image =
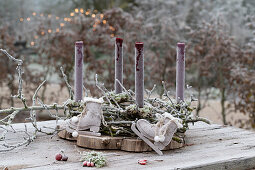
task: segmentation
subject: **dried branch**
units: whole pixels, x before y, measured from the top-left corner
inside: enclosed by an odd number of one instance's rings
[[[146,89],[146,92],[148,96],[147,99],[149,99],[151,95],[156,88],[156,84],[154,84],[153,88],[150,90]]]
[[[25,133],[27,137],[24,137],[24,138],[23,142],[22,142],[15,144],[9,144],[5,142],[7,141],[4,141],[4,144],[1,145],[3,146],[8,149],[0,150],[0,152],[4,152],[13,150],[14,149],[22,146],[26,146],[30,144],[30,143],[37,137],[33,135],[32,137],[29,133],[28,133],[26,124],[24,124],[25,128],[25,130],[23,131],[14,131],[14,133],[21,132]],[[5,134],[6,136],[6,133]]]
[[[108,122],[106,123],[110,125],[123,124],[132,124],[133,121],[113,121],[112,122]]]
[[[22,75],[23,74],[22,67],[23,61],[19,59],[17,59],[10,55],[6,50],[0,49],[0,51],[1,51],[10,59],[17,63],[17,67],[16,68],[18,75],[18,94],[11,97],[22,99],[21,100],[25,108],[27,107],[26,100],[24,97],[24,95],[22,93],[22,86],[23,82]]]
[[[7,109],[0,110],[0,114],[10,114],[14,112],[14,111],[18,111],[20,112],[24,111],[39,110],[44,110],[44,107],[42,106],[30,106],[26,108],[14,108],[14,107]],[[50,104],[52,105],[47,105],[47,109],[52,110],[56,110],[56,108],[58,109],[62,109],[66,108],[65,105],[60,105]],[[9,116],[10,115],[6,116],[9,117]],[[6,118],[7,117],[3,118],[6,119]]]
[[[12,60],[17,63],[22,65],[23,61],[19,59],[17,59],[10,55],[6,50],[2,49],[0,49],[0,51],[1,51]]]
[[[207,123],[207,124],[211,124],[211,121],[205,118],[199,117],[194,118],[196,119],[189,119],[185,121],[188,123],[193,123],[201,121]]]
[[[135,100],[131,93],[127,90],[126,89],[121,82],[117,79],[116,80],[124,91],[124,92],[128,94],[131,99]]]
[[[174,105],[173,101],[172,101],[170,96],[169,95],[169,91],[167,91],[166,86],[164,81],[162,81],[163,89],[164,87],[164,92],[163,96],[166,96],[169,100],[171,103],[173,107]]]
[[[112,105],[112,104],[107,95],[106,96],[106,92],[101,88],[99,83],[98,82],[97,73],[95,76],[95,84],[98,89],[102,91],[100,92],[102,92],[104,96],[107,100],[110,105],[111,107]]]
[[[60,68],[62,74],[67,87],[69,91],[70,99],[73,100],[74,93],[71,86],[68,82],[66,74],[65,74],[62,65]]]
[[[8,109],[6,109],[0,110],[0,113],[8,114],[7,116],[0,120],[0,123],[7,127],[11,128],[14,131],[11,131],[7,128],[0,126],[0,128],[4,130],[1,135],[0,140],[5,142],[1,145],[8,149],[0,150],[0,152],[12,150],[18,147],[30,144],[36,137],[37,132],[48,134],[48,135],[53,134],[57,131],[55,127],[54,132],[49,132],[43,131],[40,127],[39,129],[37,125],[36,114],[35,110],[46,110],[48,111],[50,116],[56,118],[56,125],[59,118],[60,119],[57,115],[58,114],[54,115],[49,111],[52,110],[56,110],[57,114],[59,109],[63,109],[66,110],[66,105],[57,105],[59,104],[45,105],[37,96],[38,92],[44,84],[46,80],[41,83],[35,91],[33,96],[32,99],[32,106],[27,106],[25,97],[24,96],[22,92],[23,91],[22,86],[23,81],[22,78],[22,67],[23,61],[15,58],[9,54],[6,50],[0,49],[5,55],[15,62],[18,63],[17,69],[19,86],[18,87],[18,94],[12,97],[14,97],[19,98],[22,102],[24,106],[24,107],[20,108],[16,108],[12,107]],[[12,122],[16,115],[23,111],[30,111],[30,117],[26,119],[30,119],[32,124],[35,129],[35,130],[32,136],[27,132],[27,128],[25,124],[25,130],[23,131],[16,131],[11,125]],[[6,136],[8,132],[16,133],[19,132],[23,132],[27,135],[24,137],[24,141],[16,144],[7,144],[5,141]],[[70,93],[71,98],[73,94],[71,87],[67,81],[66,75],[64,74],[63,69],[61,69],[63,76],[68,87],[70,92]],[[35,106],[37,100],[41,105],[42,106]]]

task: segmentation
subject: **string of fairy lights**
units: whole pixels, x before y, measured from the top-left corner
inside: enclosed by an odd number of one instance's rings
[[[35,46],[36,44],[36,40],[40,37],[38,36],[43,36],[47,34],[51,34],[55,32],[59,33],[61,29],[65,28],[66,25],[74,20],[74,16],[75,17],[79,15],[83,15],[87,17],[90,17],[94,19],[94,23],[92,27],[93,27],[93,31],[96,31],[96,27],[101,23],[102,23],[109,28],[112,32],[110,36],[112,37],[116,36],[114,34],[115,28],[107,23],[107,21],[104,17],[104,14],[100,13],[99,14],[97,10],[92,10],[88,9],[86,12],[83,8],[76,8],[71,12],[70,13],[70,17],[66,17],[62,18],[58,16],[55,16],[51,14],[47,14],[41,13],[32,12],[32,15],[29,17],[24,18],[22,17],[19,18],[19,22],[22,23],[31,22],[35,20],[37,16],[38,17],[47,17],[50,19],[55,21],[55,23],[59,23],[56,25],[58,25],[55,29],[49,28],[46,30],[41,30],[41,31],[38,35],[34,35],[33,38],[30,43],[30,46]]]

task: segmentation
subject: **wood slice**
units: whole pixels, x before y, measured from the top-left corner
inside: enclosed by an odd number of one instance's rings
[[[152,150],[143,140],[136,138],[117,137],[103,136],[97,137],[99,136],[79,135],[77,139],[77,144],[78,146],[92,149],[115,149],[132,152],[139,152],[152,151]],[[179,143],[175,141],[171,141],[170,144],[163,150],[170,150],[180,148],[184,146],[184,143]]]
[[[124,151],[137,152],[152,151],[152,148],[148,146],[145,142],[140,139],[134,138],[130,138],[128,139],[123,139],[123,141],[121,149],[122,150]]]
[[[177,149],[183,147],[184,145],[184,143],[179,143],[175,141],[172,140],[168,146],[167,146],[163,149],[164,151],[169,150]]]
[[[93,149],[121,149],[123,138],[124,137],[119,137],[101,136],[95,136],[83,135],[79,135],[77,139],[77,145],[83,147]]]
[[[124,137],[117,137],[103,136],[97,137],[99,136],[80,135],[79,135],[77,139],[77,145],[79,146],[88,148],[93,149],[121,149],[123,138]]]
[[[58,132],[58,136],[61,138],[73,141],[76,141],[77,139],[77,137],[75,138],[71,136],[73,135],[65,130],[61,130],[63,131]]]

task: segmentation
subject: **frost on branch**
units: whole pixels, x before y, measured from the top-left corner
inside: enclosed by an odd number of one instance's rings
[[[38,132],[44,133],[48,135],[52,135],[56,133],[59,129],[54,129],[50,132],[44,128],[38,127],[37,122],[36,115],[36,111],[39,110],[46,110],[48,111],[50,116],[56,119],[56,123],[57,125],[57,120],[62,119],[56,114],[52,114],[50,110],[55,110],[57,114],[59,109],[66,109],[66,105],[65,104],[61,105],[56,104],[46,105],[38,98],[37,94],[40,89],[46,81],[45,79],[38,87],[34,93],[33,97],[32,98],[32,106],[27,106],[26,101],[25,95],[23,93],[23,89],[22,82],[23,84],[22,73],[23,75],[22,67],[23,61],[19,59],[17,59],[10,55],[6,50],[0,49],[0,51],[4,53],[7,57],[17,63],[17,68],[16,68],[18,75],[18,84],[19,82],[18,94],[11,97],[15,97],[21,100],[24,106],[25,107],[18,108],[10,107],[12,108],[0,110],[0,114],[6,114],[8,115],[0,120],[0,124],[2,124],[0,127],[0,137],[1,145],[0,152],[3,151],[7,151],[12,150],[18,147],[30,144],[36,137]],[[16,131],[12,125],[12,123],[16,115],[22,112],[23,111],[30,111],[30,116],[26,119],[31,121],[32,124],[34,128],[34,132],[32,134],[28,132],[26,125],[24,125],[24,130],[22,131]],[[8,144],[6,141],[6,136],[10,133],[24,133],[25,135],[23,139],[25,139],[23,141],[15,144]],[[35,105],[37,101],[41,105]]]

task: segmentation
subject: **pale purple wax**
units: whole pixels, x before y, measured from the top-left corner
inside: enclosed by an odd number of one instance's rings
[[[75,80],[74,84],[75,88],[74,91],[75,97],[75,101],[81,101],[83,96],[83,42],[81,41],[77,41],[75,44]]]
[[[116,93],[120,93],[122,92],[122,88],[120,84],[116,81],[116,78],[122,85],[123,83],[123,49],[122,42],[123,44],[123,39],[119,38],[116,38],[115,44],[115,93],[118,94]]]
[[[176,69],[176,98],[177,102],[184,101],[184,97],[185,81],[185,44],[183,43],[177,43],[177,52]]]
[[[144,105],[144,50],[143,43],[141,42],[136,42],[135,47],[135,91],[136,103],[139,108],[142,108]]]

